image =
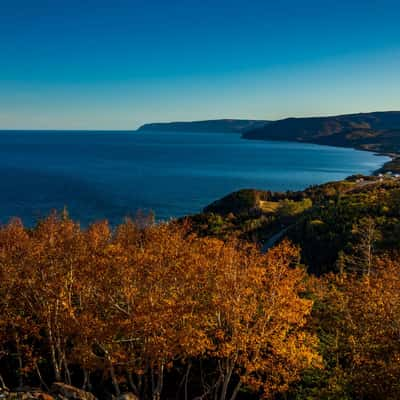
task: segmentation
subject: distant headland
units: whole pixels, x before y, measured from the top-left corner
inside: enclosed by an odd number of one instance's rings
[[[397,153],[400,148],[400,111],[390,111],[386,112],[376,112],[323,117],[295,118],[289,118],[271,122],[267,125],[249,130],[244,133],[243,137],[247,139],[270,140],[284,140],[315,143],[339,146],[349,146],[361,149],[388,153],[392,152]]]
[[[391,156],[393,160],[383,166],[379,172],[400,172],[400,111],[388,111],[384,112],[376,112],[317,117],[287,118],[275,121],[263,120],[250,120],[228,119],[202,121],[184,122],[156,123],[146,124],[140,127],[138,131],[176,131],[199,132],[230,132],[241,133],[244,139],[255,140],[269,140],[292,141],[353,148],[375,152]]]
[[[163,131],[186,132],[223,132],[242,133],[249,130],[261,128],[262,127],[269,123],[269,121],[263,120],[235,119],[220,119],[216,120],[206,120],[202,121],[180,122],[156,123],[143,124],[137,131]]]

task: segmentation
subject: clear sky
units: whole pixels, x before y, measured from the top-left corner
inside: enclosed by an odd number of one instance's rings
[[[400,110],[400,0],[141,0],[0,0],[0,129],[132,129],[145,122],[223,118],[245,118],[276,119],[288,116],[307,116],[381,110]]]

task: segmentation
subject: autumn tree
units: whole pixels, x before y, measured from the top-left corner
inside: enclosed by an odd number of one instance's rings
[[[376,246],[381,234],[378,229],[375,220],[369,216],[363,218],[356,224],[354,224],[352,231],[355,239],[355,243],[352,248],[352,253],[348,258],[349,268],[363,275],[370,276],[371,273],[374,266],[374,258],[376,254]]]
[[[298,266],[299,251],[285,241],[261,257],[257,248],[232,242],[221,246],[220,255],[215,261],[212,280],[214,287],[211,293],[210,316],[212,323],[214,348],[209,349],[210,356],[214,358],[217,365],[215,382],[212,388],[215,396],[222,400],[227,398],[235,399],[242,385],[247,386],[269,398],[276,393],[286,391],[290,382],[298,380],[303,369],[317,364],[319,360],[315,352],[316,338],[305,329],[312,305],[311,301],[303,298],[305,271]]]
[[[31,354],[29,346],[27,346],[26,335],[31,335],[35,334],[36,330],[25,311],[21,296],[23,289],[23,274],[19,269],[20,261],[29,251],[28,236],[20,220],[14,220],[0,229],[0,355],[0,361],[3,365],[8,359],[12,365],[13,353],[16,360],[15,374],[18,379],[18,385],[22,386],[24,382],[24,376],[28,373],[31,360],[27,359],[26,353]],[[5,386],[4,378],[0,377],[1,385]]]
[[[287,390],[290,383],[299,379],[303,370],[317,363],[316,340],[307,327],[312,301],[304,297],[305,270],[298,265],[299,251],[286,241],[263,256],[256,246],[246,244],[234,239],[224,241],[196,236],[187,226],[175,222],[158,224],[127,221],[113,230],[104,222],[96,223],[83,230],[65,214],[47,217],[33,229],[26,229],[17,220],[0,229],[0,334],[2,351],[7,353],[17,365],[17,373],[21,386],[23,378],[47,386],[54,380],[75,384],[90,390],[94,376],[102,376],[102,388],[112,388],[117,396],[127,386],[142,398],[160,399],[164,392],[166,378],[172,374],[178,375],[181,383],[174,387],[178,395],[182,392],[185,398],[196,395],[224,400],[235,399],[242,387],[261,393],[266,398]],[[192,366],[200,372],[200,381],[192,371]]]
[[[314,313],[316,329],[318,329],[325,366],[323,372],[314,375],[314,384],[318,389],[313,397],[307,390],[305,398],[332,399],[397,399],[400,395],[400,347],[398,338],[400,334],[400,266],[395,255],[374,258],[371,268],[372,274],[361,275],[354,272],[328,275],[317,282],[319,297]]]

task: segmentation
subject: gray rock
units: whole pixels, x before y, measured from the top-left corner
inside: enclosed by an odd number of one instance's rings
[[[51,390],[51,394],[56,395],[56,397],[61,396],[69,400],[97,400],[97,398],[91,393],[74,387],[60,382],[57,382],[52,384]]]
[[[124,393],[117,397],[117,400],[139,400],[138,396],[130,392],[126,392],[128,393]]]

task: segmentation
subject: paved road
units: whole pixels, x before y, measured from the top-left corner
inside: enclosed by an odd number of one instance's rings
[[[283,235],[294,225],[291,225],[284,228],[277,233],[272,236],[266,241],[262,247],[261,251],[264,253],[268,251],[271,247],[273,247],[278,240],[283,237]]]

